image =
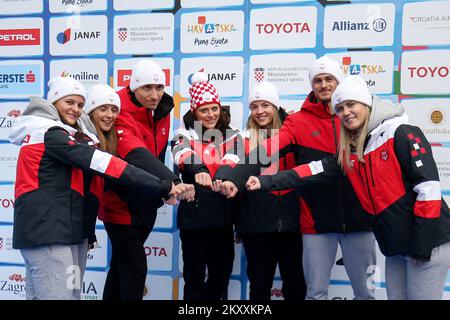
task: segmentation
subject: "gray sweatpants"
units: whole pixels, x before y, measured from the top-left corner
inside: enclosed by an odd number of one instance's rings
[[[410,257],[399,255],[391,257],[386,257],[385,268],[385,276],[388,300],[441,300],[442,298],[448,272],[450,265],[450,241],[432,249],[431,261],[425,262],[419,262],[413,261]]]
[[[81,297],[81,290],[83,278],[86,266],[88,244],[87,246],[87,238],[82,244],[74,245],[62,245],[58,244],[27,249],[20,250],[25,262],[26,272],[26,300],[79,300]]]
[[[328,297],[328,290],[330,282],[331,271],[336,258],[337,248],[338,242],[341,247],[345,268],[350,280],[355,298],[359,300],[364,300],[375,299],[375,290],[373,286],[369,288],[367,283],[371,271],[376,264],[376,251],[375,240],[373,232],[356,232],[344,234],[340,233],[308,234],[303,234],[303,265],[305,278],[307,286],[307,291],[306,300],[326,300]]]

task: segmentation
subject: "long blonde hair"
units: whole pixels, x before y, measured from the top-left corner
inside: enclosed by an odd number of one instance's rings
[[[361,129],[357,131],[351,131],[345,128],[342,121],[340,127],[340,137],[338,158],[338,162],[342,169],[347,173],[347,169],[352,167],[350,163],[350,157],[351,153],[355,153],[359,161],[364,163],[364,146],[365,140],[368,134],[368,125],[371,113],[371,109],[366,105],[367,111],[364,123]]]
[[[260,144],[264,139],[270,136],[272,130],[277,130],[282,127],[282,122],[279,113],[278,109],[272,105],[275,110],[272,122],[266,129],[268,130],[268,136],[260,134],[260,130],[261,128],[252,117],[251,112],[249,116],[246,127],[249,131],[250,135],[250,141],[249,150],[252,150]]]

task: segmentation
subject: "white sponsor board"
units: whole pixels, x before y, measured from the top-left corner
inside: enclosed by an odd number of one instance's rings
[[[114,60],[114,86],[118,91],[129,84],[133,66],[143,58],[132,58],[130,59],[118,59]],[[164,91],[172,96],[173,94],[173,84],[174,66],[174,62],[172,58],[153,58],[149,58],[159,64],[165,74],[166,78],[166,82]]]
[[[16,171],[17,163],[20,147],[12,144],[7,143],[5,144],[0,144],[2,151],[0,155],[0,175],[2,180],[7,181],[15,181],[16,177]]]
[[[244,62],[242,57],[232,56],[223,57],[215,56],[205,59],[204,57],[192,58],[186,58],[181,60],[180,77],[180,89],[182,97],[189,97],[189,89],[191,85],[191,79],[193,74],[197,72],[202,71],[208,74],[209,80],[216,88],[220,98],[225,97],[238,97],[242,96],[243,90],[243,72]]]
[[[85,16],[81,15],[76,19],[69,17],[50,18],[50,32],[49,36],[50,52],[51,56],[73,56],[99,54],[106,54],[107,50],[107,17],[103,15],[93,15]]]
[[[450,35],[450,1],[425,1],[427,2],[405,3],[403,9],[402,41],[403,45],[409,46],[424,45],[440,45],[449,43]]]
[[[301,99],[297,100],[287,100],[284,99],[280,100],[280,105],[289,115],[294,113],[300,111],[301,107],[303,104],[305,100]]]
[[[85,272],[81,289],[81,300],[102,300],[103,294],[104,286],[106,279],[107,273],[102,271],[97,271],[87,270]]]
[[[240,5],[244,4],[244,0],[181,0],[181,7],[186,8],[208,7],[218,7],[231,6]]]
[[[417,51],[403,52],[401,60],[401,92],[404,94],[449,94],[450,72],[450,50],[426,50],[424,51]]]
[[[147,262],[149,271],[172,271],[173,242],[173,236],[171,233],[161,232],[151,232],[150,236],[149,236],[144,245],[145,252],[147,257]]]
[[[7,102],[0,102],[0,140],[8,140],[8,137],[11,132],[11,129],[15,124],[18,118],[23,112],[28,104],[28,102],[11,101]]]
[[[143,14],[121,15],[114,17],[114,54],[144,54],[167,53],[173,52],[174,44],[174,17],[172,13],[156,13],[152,14]]]
[[[144,295],[143,300],[173,300],[173,279],[169,276],[152,275],[148,275],[145,282]]]
[[[39,0],[0,0],[0,6],[1,10],[0,15],[12,15],[21,14],[42,13],[43,11],[43,2],[45,1]]]
[[[87,90],[94,85],[99,84],[109,84],[108,77],[108,64],[106,59],[64,59],[60,60],[50,60],[50,78],[57,76],[67,77],[71,77],[80,82]]]
[[[154,228],[171,228],[173,225],[173,206],[165,204],[157,210],[157,218],[155,223]],[[166,154],[166,160],[172,156],[171,153],[168,157]],[[172,167],[167,166],[170,168]]]
[[[244,31],[245,26],[244,21],[244,11],[208,11],[206,12],[200,12],[183,14],[181,17],[180,35],[181,39],[181,51],[185,53],[204,52],[219,52],[242,51],[243,47]]]
[[[432,146],[432,150],[435,161],[438,169],[441,187],[442,190],[450,190],[450,161],[449,156],[450,152],[450,148],[446,147],[436,146]]]
[[[324,44],[325,48],[352,47],[392,46],[394,37],[395,4],[391,3],[357,4],[328,6],[325,7],[324,26]]]
[[[241,263],[243,251],[243,247],[242,243],[235,243],[234,250],[234,257],[233,264],[232,275],[240,276],[239,275],[241,274]]]
[[[306,7],[286,7],[274,8],[256,9],[251,11],[250,22],[250,47],[252,50],[273,49],[313,48],[316,46],[317,7],[308,6]]]
[[[7,19],[0,19],[0,57],[15,57],[38,56],[43,55],[44,41],[44,24],[42,18],[9,18]]]
[[[13,225],[0,225],[0,261],[5,263],[18,264],[24,264],[23,258],[19,250],[13,248]]]
[[[25,300],[26,298],[25,286],[26,282],[26,271],[24,266],[0,266],[0,300]]]
[[[107,1],[101,0],[53,0],[49,2],[49,8],[50,12],[55,13],[63,13],[72,14],[76,15],[82,12],[103,11],[107,9]]]
[[[174,7],[175,0],[153,0],[149,1],[135,0],[114,0],[114,10],[118,11],[135,10],[141,10],[164,9],[170,9]]]
[[[0,222],[13,223],[14,219],[14,205],[15,201],[14,194],[14,184],[0,184]]]
[[[428,140],[432,142],[439,142],[450,141],[450,99],[442,99],[436,98],[434,99],[405,99],[401,101],[402,104],[405,108],[405,112],[409,117],[410,123],[421,128]]]
[[[96,229],[95,232],[97,240],[97,244],[95,248],[88,251],[87,256],[87,263],[86,268],[106,268],[108,264],[107,252],[108,244],[108,235],[104,229]]]
[[[249,81],[249,87],[252,88],[259,82],[265,81],[273,83],[278,89],[280,95],[299,94],[308,94],[311,90],[308,72],[310,66],[316,58],[315,54],[307,53],[284,53],[282,54],[256,55],[250,56]]]
[[[241,283],[239,280],[231,279],[230,279],[228,287],[227,295],[227,299],[230,300],[240,300],[241,298]]]
[[[42,97],[44,92],[44,64],[42,60],[5,60],[0,62],[0,99],[11,98],[11,99],[20,98],[25,98],[27,99],[31,96],[38,96]]]
[[[339,62],[342,67],[345,76],[352,75],[359,75],[365,80],[372,94],[391,94],[393,89],[394,59],[394,55],[391,51],[381,52],[347,52],[327,55]]]

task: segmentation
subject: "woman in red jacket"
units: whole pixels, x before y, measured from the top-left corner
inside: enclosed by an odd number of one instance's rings
[[[383,101],[370,94],[363,79],[357,76],[348,76],[337,88],[332,97],[333,106],[342,123],[342,131],[338,158],[332,157],[300,166],[273,176],[251,177],[246,184],[249,190],[271,190],[302,186],[316,182],[338,175],[343,172],[347,175],[359,199],[378,242],[381,251],[386,257],[385,273],[388,299],[441,299],[450,263],[450,215],[448,206],[442,198],[438,172],[430,145],[420,129],[410,124],[402,106]]]

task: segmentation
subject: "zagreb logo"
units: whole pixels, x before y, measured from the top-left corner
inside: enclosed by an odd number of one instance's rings
[[[256,82],[262,82],[264,81],[265,73],[265,68],[259,67],[258,68],[254,68],[254,78]]]
[[[69,28],[62,32],[58,33],[56,38],[58,43],[63,44],[63,45],[70,41],[71,37],[71,29]]]
[[[372,26],[373,26],[373,30],[377,32],[383,32],[386,28],[387,24],[386,20],[382,18],[377,18],[379,19],[374,20]]]
[[[382,150],[380,156],[382,160],[387,161],[389,157],[389,154],[387,150]]]
[[[10,111],[7,114],[8,117],[11,117],[16,118],[20,116],[21,112],[21,111],[17,109],[14,109]]]
[[[128,29],[125,27],[120,27],[122,28],[118,28],[118,35],[119,39],[123,42],[127,40],[128,33]]]

